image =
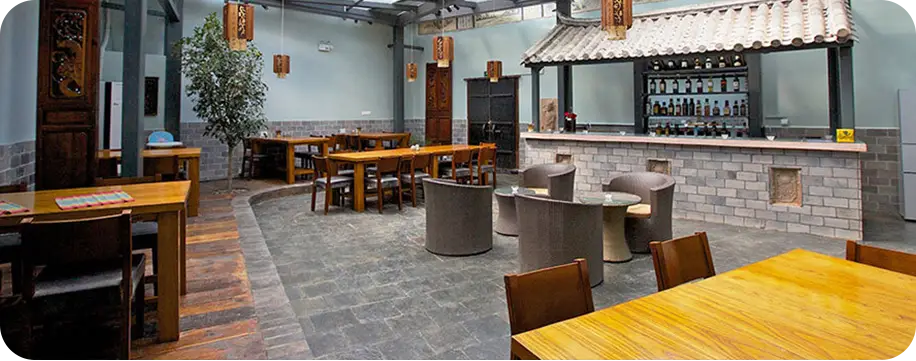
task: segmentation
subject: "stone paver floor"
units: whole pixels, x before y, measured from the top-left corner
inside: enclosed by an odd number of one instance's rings
[[[332,359],[416,359],[420,358],[471,359],[503,359],[508,357],[509,331],[502,275],[517,271],[517,238],[494,235],[494,248],[485,254],[467,257],[444,257],[431,254],[424,249],[425,209],[407,206],[399,213],[395,205],[385,205],[384,214],[377,214],[371,201],[365,213],[333,207],[329,215],[309,211],[310,195],[302,195],[266,201],[253,207],[284,288],[301,325],[313,357]],[[813,236],[758,230],[699,222],[676,220],[674,226],[675,236],[701,231],[708,231],[716,269],[720,273],[797,248],[801,248],[840,257],[844,254],[844,241]],[[620,264],[604,264],[605,281],[593,290],[596,308],[600,309],[656,292],[656,283],[651,258],[647,255],[636,255],[632,262]],[[888,221],[865,225],[890,237],[905,236],[908,225],[890,226]],[[894,242],[890,247],[916,251],[913,242]]]

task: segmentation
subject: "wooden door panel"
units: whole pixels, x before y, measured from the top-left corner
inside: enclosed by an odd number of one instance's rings
[[[437,144],[451,144],[452,136],[451,128],[452,110],[452,75],[451,68],[440,68],[434,63],[427,64],[426,101],[426,137],[427,141]]]
[[[42,189],[53,189],[70,188],[72,182],[87,184],[91,182],[92,178],[89,173],[90,166],[89,162],[94,161],[93,155],[95,151],[90,149],[90,141],[93,137],[88,130],[78,131],[48,132],[43,133],[43,145],[37,158],[42,159],[41,163],[36,163],[36,171],[43,174],[36,186]]]
[[[497,167],[501,169],[517,168],[518,142],[518,78],[502,78],[498,83],[492,83],[486,78],[474,78],[466,79],[468,88],[468,136],[469,144],[476,144],[493,141],[497,144]],[[492,121],[495,130],[494,139],[488,139],[488,134],[485,133],[484,128],[488,121]]]
[[[441,118],[437,120],[437,131],[438,137],[436,138],[445,143],[451,143],[452,137],[452,120],[449,118]]]

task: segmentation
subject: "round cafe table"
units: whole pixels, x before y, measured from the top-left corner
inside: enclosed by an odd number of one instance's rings
[[[597,204],[603,204],[603,260],[607,262],[626,262],[631,260],[632,256],[625,238],[625,232],[624,223],[628,207],[641,202],[641,197],[636,195],[622,192],[608,192],[600,196],[584,196],[578,198],[582,203]]]
[[[497,233],[508,236],[518,236],[517,216],[515,202],[515,194],[536,195],[535,191],[529,189],[524,187],[518,187],[514,193],[512,187],[499,187],[494,190],[498,206],[498,217],[494,229]]]

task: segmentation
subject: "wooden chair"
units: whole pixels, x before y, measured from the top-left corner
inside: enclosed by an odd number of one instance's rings
[[[353,134],[347,136],[347,148],[353,151],[362,151],[362,143],[361,139],[359,135]]]
[[[365,184],[376,184],[378,211],[381,215],[383,207],[384,189],[391,189],[396,192],[395,197],[397,201],[399,211],[402,210],[402,199],[403,195],[402,191],[401,172],[401,158],[398,157],[382,158],[377,161],[375,167],[376,170],[374,176],[366,177]]]
[[[249,179],[254,177],[254,172],[256,165],[260,166],[268,156],[267,154],[258,153],[254,153],[251,139],[247,138],[243,138],[243,152],[241,170],[241,177],[245,179],[246,171]]]
[[[476,163],[474,166],[474,171],[478,179],[478,184],[483,185],[487,185],[487,174],[493,174],[493,185],[495,189],[497,183],[496,178],[496,159],[497,149],[495,143],[481,143],[482,148],[478,151]]]
[[[585,259],[576,259],[573,263],[541,269],[521,274],[509,274],[504,277],[511,334],[515,335],[593,312],[594,307],[587,263]],[[518,359],[514,354],[512,359]]]
[[[333,162],[325,157],[312,157],[315,173],[315,180],[312,187],[311,209],[314,213],[316,204],[318,187],[324,189],[325,193],[325,197],[324,214],[327,215],[334,191],[344,189],[353,185],[353,178],[349,176],[343,176],[335,174]]]
[[[55,310],[42,307],[45,303],[38,300],[63,297],[67,295],[82,294],[89,295],[104,290],[116,291],[120,299],[119,321],[121,342],[118,357],[127,359],[129,355],[131,335],[140,336],[143,329],[143,298],[140,285],[144,274],[145,255],[133,254],[131,244],[131,218],[129,210],[102,210],[86,213],[85,217],[75,218],[67,213],[25,219],[22,226],[24,279],[22,298],[30,306],[26,308],[27,338],[32,341],[32,325],[36,323],[45,324],[54,328],[59,320],[53,319],[36,321],[42,313]],[[74,309],[66,314],[77,318],[88,317],[84,309]],[[136,325],[131,333],[131,299],[136,313]],[[91,340],[93,336],[90,331],[87,335],[73,335],[73,337]],[[41,349],[40,352],[60,353],[60,351]],[[88,358],[107,358],[102,355]],[[91,346],[85,350],[95,350]]]
[[[662,291],[697,279],[712,277],[716,274],[710,250],[707,236],[705,232],[698,232],[693,235],[662,242],[655,241],[650,243],[650,247],[656,275],[658,290]]]
[[[470,183],[473,183],[473,175],[471,169],[471,164],[472,154],[470,150],[457,150],[453,152],[452,156],[450,177],[457,182],[459,178],[469,178]]]
[[[19,234],[19,227],[12,226],[8,227],[0,227],[0,264],[10,263],[13,294],[18,294],[20,291],[22,265],[20,261],[21,247],[21,240]],[[19,183],[10,185],[0,186],[0,194],[5,193],[12,193],[25,192],[29,189],[26,183]],[[2,278],[0,278],[0,290],[2,290]]]
[[[861,263],[895,272],[916,276],[916,254],[912,254],[899,251],[881,248],[860,244],[852,240],[848,240],[846,246],[846,259],[850,261]]]
[[[430,177],[429,168],[431,164],[432,156],[429,154],[416,154],[406,158],[406,162],[402,162],[407,166],[402,170],[401,179],[402,183],[409,183],[413,207],[417,207],[417,187],[418,183],[422,188],[422,179]]]
[[[154,217],[134,217],[131,229],[131,233],[134,250],[144,250],[149,249],[151,254],[153,273],[144,278],[144,284],[153,284],[154,295],[158,295],[158,224],[156,218]],[[93,185],[99,187],[151,183],[163,181],[162,175],[158,174],[153,176],[137,177],[105,178],[96,178]]]

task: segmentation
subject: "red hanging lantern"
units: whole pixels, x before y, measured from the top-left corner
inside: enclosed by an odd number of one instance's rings
[[[502,75],[502,62],[497,60],[492,60],[487,62],[487,75],[491,83],[497,83]]]
[[[437,62],[439,68],[448,68],[454,59],[454,41],[452,37],[448,36],[437,36],[433,38],[433,60]]]
[[[247,42],[254,40],[254,6],[248,4],[226,3],[223,8],[223,17],[224,37],[229,43],[230,50],[242,51],[247,49]]]
[[[632,0],[602,0],[601,13],[601,28],[607,32],[610,40],[622,40],[626,39],[626,31],[631,28],[633,23],[632,4]]]

